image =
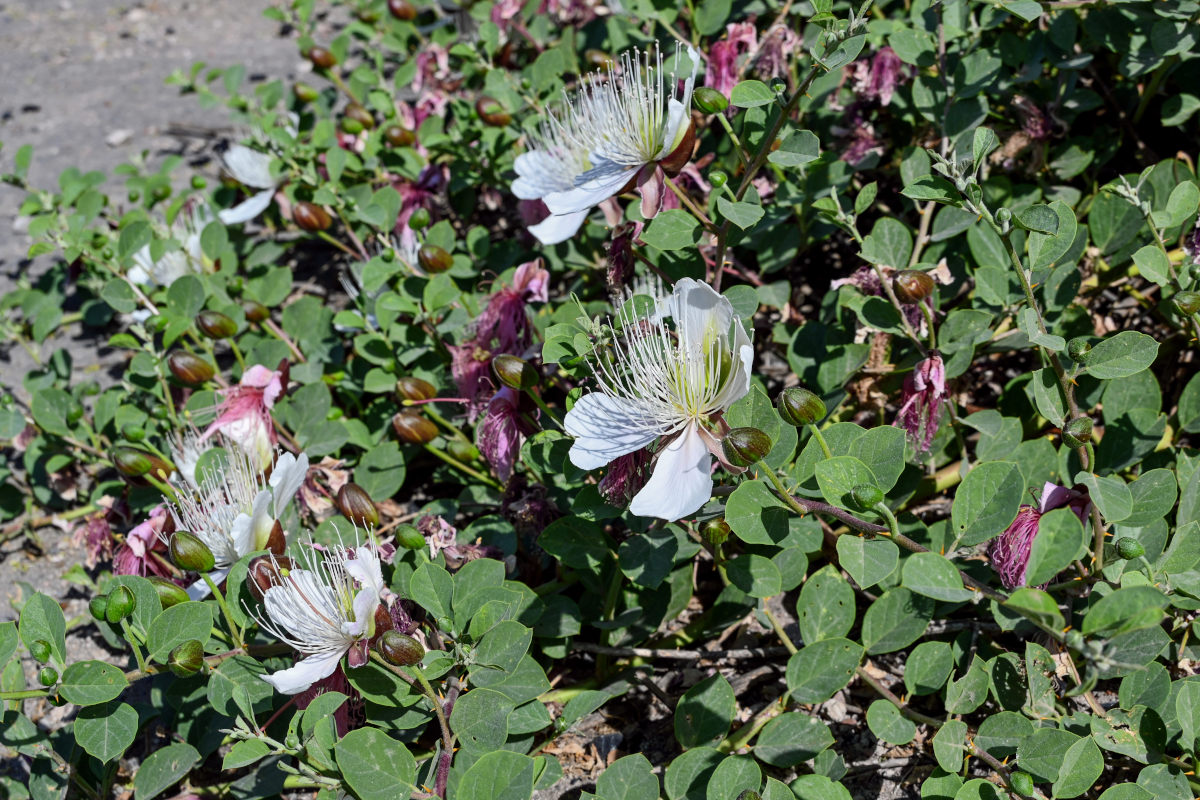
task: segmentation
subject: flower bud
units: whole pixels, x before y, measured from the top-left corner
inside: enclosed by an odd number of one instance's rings
[[[399,395],[408,400],[416,401],[427,400],[436,396],[437,391],[435,387],[427,381],[414,376],[407,376],[398,380],[396,384],[396,389]]]
[[[1063,426],[1062,435],[1063,441],[1069,446],[1073,448],[1081,447],[1092,441],[1093,421],[1088,417],[1076,417]]]
[[[384,130],[384,137],[388,144],[393,147],[407,147],[412,145],[416,139],[414,132],[406,128],[399,125],[391,125]]]
[[[726,184],[728,178],[727,173],[721,170],[714,170],[709,173],[708,179],[714,189],[719,189]]]
[[[116,624],[131,615],[136,607],[136,598],[131,590],[126,586],[120,585],[109,594],[105,614],[106,619],[109,623]]]
[[[269,588],[282,584],[283,580],[294,566],[293,560],[289,557],[258,556],[250,561],[247,572],[248,580],[247,585],[254,596],[261,601]]]
[[[210,310],[203,310],[195,318],[196,327],[206,336],[211,339],[218,340],[229,338],[237,333],[237,325],[234,320],[221,312]]]
[[[929,297],[934,288],[934,280],[928,273],[918,270],[902,270],[893,277],[893,289],[899,301],[906,304],[916,304]]]
[[[1184,315],[1191,315],[1200,312],[1200,292],[1190,291],[1180,291],[1175,294],[1172,299],[1177,309]]]
[[[377,644],[378,651],[388,663],[398,666],[410,666],[420,663],[424,655],[424,647],[415,639],[392,629],[383,633],[380,637]]]
[[[815,424],[824,418],[827,412],[825,404],[817,395],[810,391],[801,387],[790,387],[782,391],[777,399],[777,409],[784,422],[797,427],[805,425]]]
[[[341,514],[357,526],[376,527],[380,525],[380,516],[377,508],[366,491],[356,484],[347,482],[338,492],[336,499],[336,505]]]
[[[703,541],[711,547],[715,547],[724,543],[728,538],[731,532],[731,528],[723,517],[710,520],[704,524],[701,530],[701,536]]]
[[[851,493],[851,497],[856,507],[862,510],[871,510],[883,501],[884,495],[882,491],[876,486],[872,484],[858,484],[852,487]]]
[[[512,123],[512,118],[495,99],[487,96],[482,96],[476,101],[475,109],[480,119],[487,125],[493,127],[504,127]]]
[[[1072,360],[1080,364],[1086,363],[1086,358],[1091,349],[1091,345],[1088,341],[1087,337],[1074,337],[1068,343],[1068,354]]]
[[[103,621],[106,617],[106,611],[108,600],[107,595],[100,595],[92,598],[89,602],[89,611],[96,621]]]
[[[1071,649],[1078,651],[1083,649],[1085,645],[1085,640],[1083,635],[1078,629],[1073,629],[1066,632],[1065,643]]]
[[[719,91],[710,87],[698,87],[693,92],[693,104],[704,113],[711,114],[723,112],[728,106],[728,99]]]
[[[131,442],[140,442],[144,440],[146,435],[144,429],[140,426],[133,423],[127,423],[121,427],[121,434],[124,439]]]
[[[202,642],[192,639],[183,642],[173,649],[168,656],[168,666],[171,672],[181,678],[193,675],[200,671],[204,665],[204,652]]]
[[[303,201],[296,204],[292,213],[294,222],[303,230],[309,232],[326,231],[332,224],[332,218],[322,207],[310,202]]]
[[[1012,211],[1006,207],[1002,207],[996,212],[995,217],[996,221],[1002,226],[1011,223],[1012,217]]]
[[[359,103],[351,102],[345,108],[343,112],[345,118],[351,119],[361,124],[364,129],[372,129],[375,125],[375,119],[372,113],[366,108]]]
[[[148,579],[158,595],[162,607],[166,609],[189,600],[187,592],[173,582],[157,576],[148,576]]]
[[[247,320],[253,323],[259,323],[269,318],[270,313],[268,308],[257,301],[249,300],[242,305],[245,312]]]
[[[531,389],[539,383],[540,376],[536,368],[523,359],[509,354],[501,354],[494,357],[492,361],[492,368],[498,380],[507,387],[520,391]]]
[[[398,547],[410,550],[418,550],[424,548],[426,544],[425,537],[420,533],[416,527],[410,524],[401,524],[395,530],[393,534]]]
[[[169,549],[171,558],[174,564],[184,570],[205,573],[210,571],[214,568],[215,562],[214,556],[206,544],[192,533],[185,531],[177,531],[171,538]]]
[[[58,682],[59,674],[54,668],[47,666],[38,671],[38,682],[44,687],[49,687],[53,686]]]
[[[408,227],[414,231],[418,231],[427,227],[431,223],[430,212],[425,207],[419,207],[413,211],[408,220]]]
[[[404,21],[411,21],[415,19],[417,15],[417,9],[407,0],[388,0],[387,5],[389,13],[395,18]]]
[[[393,427],[401,441],[412,444],[426,444],[432,441],[438,434],[436,425],[424,416],[410,411],[404,411],[395,415],[392,420]]]
[[[306,103],[315,101],[319,96],[318,90],[310,85],[302,82],[296,82],[293,87],[294,96],[300,101]]]
[[[614,66],[614,60],[611,55],[601,50],[592,48],[585,51],[584,58],[589,66],[600,69],[607,69]]]
[[[1138,540],[1132,537],[1120,537],[1115,544],[1117,553],[1120,558],[1127,560],[1141,557],[1145,555],[1145,548]]]
[[[166,478],[172,471],[169,465],[160,458],[152,454],[134,447],[124,446],[118,446],[113,449],[110,457],[114,465],[120,474],[128,478],[138,478],[148,475],[157,478]]]
[[[212,379],[215,373],[214,367],[205,359],[191,352],[176,349],[171,351],[166,358],[168,367],[176,379],[188,386],[198,386]]]
[[[31,656],[39,663],[45,663],[49,661],[51,654],[51,648],[49,642],[39,639],[31,643],[29,647]]]
[[[731,429],[722,441],[722,449],[727,462],[737,467],[748,467],[764,458],[770,452],[772,444],[767,434],[758,429],[750,427],[742,427]]]
[[[478,460],[480,456],[480,451],[474,444],[461,439],[453,438],[447,444],[447,449],[452,457],[464,463],[469,463]]]
[[[1010,773],[1010,784],[1013,791],[1020,795],[1028,797],[1033,795],[1034,791],[1034,782],[1031,774],[1018,770]]]
[[[345,133],[356,136],[363,131],[364,127],[358,120],[348,117],[343,117],[341,121],[341,128]]]
[[[441,273],[450,269],[453,265],[453,258],[449,252],[437,245],[425,244],[418,252],[418,262],[421,268],[430,273]]]
[[[334,66],[338,63],[335,55],[327,49],[319,46],[314,46],[307,51],[307,57],[314,66],[319,69],[328,69]]]

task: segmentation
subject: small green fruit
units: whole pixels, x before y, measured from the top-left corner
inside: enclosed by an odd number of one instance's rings
[[[122,585],[117,587],[110,593],[105,613],[105,618],[109,623],[116,624],[133,613],[136,607],[136,598],[131,590],[126,586]]]
[[[1130,537],[1121,537],[1116,542],[1116,550],[1120,558],[1127,560],[1141,557],[1145,555],[1145,548],[1137,539]]]
[[[704,113],[711,114],[723,112],[729,105],[728,100],[721,92],[710,87],[701,87],[694,90],[693,95],[693,104]]]
[[[790,387],[782,391],[777,400],[777,405],[780,416],[787,423],[797,427],[816,423],[825,418],[827,412],[825,404],[817,395],[806,389],[799,387]]]
[[[179,677],[187,677],[200,671],[204,665],[204,655],[202,643],[197,640],[186,640],[171,651],[168,657],[168,666],[172,673]]]
[[[770,452],[772,444],[768,435],[759,429],[748,427],[733,428],[722,441],[722,447],[726,460],[731,464],[737,467],[748,467],[764,458]]]
[[[876,486],[872,484],[859,484],[852,487],[851,494],[852,499],[857,508],[861,510],[869,510],[874,508],[884,500],[884,493]]]
[[[54,668],[48,666],[42,668],[38,674],[38,682],[44,687],[49,687],[53,686],[58,682],[59,674]]]
[[[1093,440],[1093,421],[1087,417],[1078,417],[1069,421],[1062,429],[1062,440],[1069,446],[1073,448],[1080,448]]]
[[[215,563],[215,559],[211,551],[206,544],[190,532],[184,531],[178,531],[172,536],[169,549],[172,561],[181,569],[203,573],[213,570]]]

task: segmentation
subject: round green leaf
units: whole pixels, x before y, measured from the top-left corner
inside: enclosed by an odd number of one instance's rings
[[[754,754],[759,760],[776,767],[792,767],[816,757],[820,752],[834,744],[834,738],[827,725],[821,719],[799,712],[787,712],[766,723],[760,733],[753,749]]]
[[[845,638],[834,638],[815,642],[803,648],[789,658],[786,674],[788,688],[792,693],[794,701],[801,703],[819,703],[829,699],[850,681],[863,655],[863,647]]]
[[[909,743],[916,735],[916,725],[910,720],[904,717],[892,703],[882,698],[873,702],[867,711],[866,717],[869,728],[879,739],[894,745],[903,745]]]
[[[392,800],[399,797],[408,797],[416,788],[416,761],[405,746],[377,728],[362,728],[351,732],[337,742],[334,752],[338,767],[347,783],[360,800]],[[478,691],[486,691],[478,689],[464,694],[461,700]]]
[[[941,555],[930,552],[917,552],[908,557],[902,571],[902,582],[903,586],[918,594],[938,600],[949,602],[959,602],[968,600],[973,596],[972,592],[964,588],[960,573],[948,559]]]
[[[899,548],[889,539],[881,537],[870,538],[848,534],[837,537],[836,548],[839,556],[838,561],[860,587],[865,589],[876,585],[894,572],[899,562]]]
[[[200,759],[200,753],[189,744],[177,743],[166,746],[152,753],[143,761],[133,777],[134,793],[135,800],[151,800],[180,780]]]
[[[81,709],[73,724],[75,739],[84,750],[101,761],[106,763],[121,755],[133,743],[138,727],[138,716],[136,711],[126,703],[113,701],[103,704]]]
[[[681,746],[688,748],[716,745],[725,737],[736,713],[737,704],[733,689],[725,678],[718,674],[705,679],[687,691],[677,705],[674,718],[675,735]]]
[[[59,691],[66,700],[81,706],[89,706],[107,702],[116,698],[127,687],[128,683],[123,672],[119,669],[109,664],[95,660],[73,663],[63,673]]]

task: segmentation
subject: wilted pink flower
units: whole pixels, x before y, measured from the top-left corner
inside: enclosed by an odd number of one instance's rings
[[[644,487],[649,477],[649,467],[651,460],[651,455],[647,449],[643,448],[618,457],[611,462],[606,473],[597,485],[601,495],[608,504],[617,507],[625,507],[631,502],[633,497]]]
[[[129,531],[123,544],[118,547],[113,557],[113,573],[120,575],[134,575],[145,576],[150,574],[169,578],[169,571],[154,553],[164,556],[166,551],[163,535],[164,529],[170,518],[164,505],[159,505],[151,511],[149,518]]]
[[[549,524],[560,518],[562,514],[548,496],[548,489],[540,483],[527,481],[520,473],[508,481],[501,504],[501,515],[512,524],[523,540],[533,541]]]
[[[1034,141],[1041,141],[1049,138],[1051,134],[1051,123],[1045,112],[1035,103],[1023,96],[1017,95],[1013,97],[1012,102],[1021,119],[1021,129],[1024,134]]]
[[[391,184],[401,196],[401,205],[394,228],[401,257],[411,264],[415,263],[421,243],[417,232],[409,227],[409,220],[418,209],[424,209],[432,213],[436,207],[438,197],[447,184],[448,174],[445,166],[429,165],[420,172],[416,180],[411,182],[395,178]]]
[[[491,12],[491,21],[496,25],[503,28],[507,22],[514,18],[521,10],[524,4],[522,0],[497,0],[493,6]]]
[[[636,260],[633,254],[633,245],[640,235],[644,226],[639,220],[618,227],[614,232],[613,236],[607,247],[607,281],[610,291],[619,293],[625,289],[634,277]]]
[[[430,557],[435,559],[438,553],[444,554],[447,570],[456,571],[467,562],[487,557],[499,558],[502,554],[498,549],[477,543],[463,544],[457,543],[457,530],[439,516],[426,515],[417,521],[416,527],[425,535],[430,547]]]
[[[101,559],[107,560],[112,557],[113,549],[113,533],[105,512],[99,512],[88,517],[81,525],[76,528],[73,539],[76,546],[83,545],[86,553],[85,562],[89,568],[94,568]]]
[[[488,404],[485,415],[477,430],[476,437],[480,451],[502,482],[506,482],[511,475],[526,436],[536,432],[536,428],[528,422],[520,407],[523,396],[505,385],[495,393]]]
[[[907,77],[903,62],[891,47],[885,46],[877,52],[869,62],[858,61],[855,66],[854,91],[859,100],[878,101],[881,106],[888,106],[898,84]]]
[[[720,92],[727,97],[738,81],[740,71],[738,65],[739,58],[748,55],[752,56],[757,47],[757,36],[754,24],[749,22],[728,24],[726,37],[712,45],[707,64],[705,79],[705,85]]]
[[[1026,586],[1026,573],[1033,542],[1037,535],[1041,517],[1051,510],[1069,505],[1081,522],[1085,522],[1092,504],[1086,495],[1047,481],[1044,485],[1038,507],[1022,505],[1013,523],[990,545],[988,554],[994,569],[1007,590]]]
[[[1198,220],[1196,225],[1191,232],[1185,239],[1183,245],[1184,253],[1193,264],[1200,263],[1200,220]]]
[[[755,72],[761,77],[768,80],[778,77],[786,76],[789,72],[791,57],[800,47],[802,43],[801,37],[785,25],[775,25],[762,36],[754,62]]]
[[[597,17],[597,8],[604,5],[593,0],[547,0],[542,6],[538,13],[547,13],[556,18],[560,25],[570,24],[577,27],[584,25]]]
[[[222,399],[217,409],[218,415],[201,436],[201,442],[219,432],[245,452],[260,471],[272,464],[277,438],[270,412],[284,388],[284,372],[255,364],[245,371],[239,384],[219,391]]]
[[[894,426],[904,428],[917,452],[922,453],[928,450],[939,427],[943,401],[946,397],[946,382],[944,362],[935,350],[924,360],[918,363],[912,372],[905,379],[901,404]]]
[[[440,88],[442,84],[450,78],[449,59],[448,50],[442,45],[432,42],[426,42],[415,57],[417,68],[411,87],[416,94],[420,95],[425,88]]]
[[[866,118],[861,105],[856,103],[848,109],[842,124],[832,126],[831,131],[842,139],[841,143],[843,147],[840,159],[856,167],[864,163],[871,155],[882,155],[885,149],[883,140],[877,135],[874,125]]]

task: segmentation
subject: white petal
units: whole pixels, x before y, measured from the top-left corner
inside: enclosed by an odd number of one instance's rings
[[[562,159],[541,150],[531,150],[519,155],[514,162],[514,168],[518,174],[511,186],[512,193],[519,198],[528,200],[539,199],[552,192],[574,189],[574,175],[570,174],[573,170]]]
[[[261,677],[281,693],[291,695],[300,693],[311,687],[312,684],[332,674],[336,669],[345,652],[335,652],[331,653],[307,656],[291,668],[278,671],[270,675],[265,675]]]
[[[589,213],[590,209],[585,209],[575,213],[558,215],[551,215],[541,222],[527,228],[543,245],[552,245],[568,240],[577,232]]]
[[[579,177],[576,187],[568,191],[555,192],[545,195],[542,199],[552,214],[570,214],[589,209],[606,199],[615,195],[634,177],[642,165],[628,166],[608,161],[590,170]]]
[[[240,144],[233,144],[222,158],[225,168],[234,179],[247,186],[258,189],[275,188],[275,182],[270,173],[271,156]]]
[[[284,453],[278,459],[274,467],[270,480],[274,500],[273,507],[275,518],[281,518],[286,507],[296,494],[306,478],[309,462],[307,455],[303,453],[298,458],[290,453]]]
[[[239,548],[238,552],[240,556],[257,549],[265,549],[276,518],[271,514],[271,505],[272,493],[264,489],[257,494],[253,502],[252,521],[251,525],[252,537],[250,550],[243,550]]]
[[[632,501],[629,511],[636,515],[674,521],[696,512],[711,498],[713,485],[711,474],[712,456],[693,424],[659,454],[650,479]]]
[[[354,622],[352,630],[343,630],[350,635],[359,636],[370,629],[376,609],[380,603],[378,591],[373,587],[365,587],[356,594],[353,603]]]
[[[221,222],[227,225],[232,225],[247,222],[259,216],[271,203],[275,190],[271,188],[255,194],[238,205],[231,208],[220,211],[218,215]]]
[[[567,414],[564,421],[564,430],[576,439],[569,453],[571,462],[580,469],[590,470],[604,466],[619,456],[633,452],[650,444],[661,432],[649,426],[647,421],[631,403],[599,392],[594,392],[581,397]]]
[[[251,515],[243,513],[238,515],[232,524],[230,533],[236,551],[239,556],[247,554],[254,550],[255,532],[255,518]]]
[[[690,115],[688,109],[677,100],[671,99],[668,103],[666,126],[664,132],[664,144],[656,156],[656,160],[664,158],[672,152],[679,144],[676,140],[680,135],[680,131],[686,123],[690,122]]]
[[[374,550],[367,546],[359,546],[355,552],[355,557],[346,561],[345,566],[346,572],[363,586],[372,588],[378,593],[382,592],[384,585],[380,562]]]

